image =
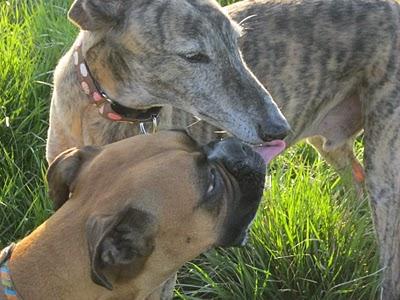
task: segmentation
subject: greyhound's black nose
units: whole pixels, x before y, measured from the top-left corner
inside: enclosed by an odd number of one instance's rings
[[[277,125],[272,126],[268,126],[268,124],[258,125],[258,134],[261,139],[266,142],[269,142],[275,140],[281,140],[285,138],[289,133],[291,129],[289,125],[286,121],[282,123]]]

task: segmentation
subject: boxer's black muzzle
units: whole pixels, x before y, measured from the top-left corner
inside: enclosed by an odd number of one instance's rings
[[[224,178],[228,193],[231,193],[227,206],[227,213],[223,227],[224,229],[220,236],[216,246],[237,246],[241,245],[246,241],[247,233],[250,224],[254,218],[263,193],[265,181],[266,170],[266,166],[261,156],[255,152],[247,145],[234,138],[229,138],[218,142],[213,142],[204,147],[204,150],[210,163],[214,163],[217,167],[225,169],[223,173],[229,173]]]

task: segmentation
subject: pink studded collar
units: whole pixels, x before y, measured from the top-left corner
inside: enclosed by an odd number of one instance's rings
[[[121,122],[141,122],[139,123],[148,122],[153,122],[155,125],[161,109],[161,107],[154,107],[144,110],[139,110],[126,107],[109,98],[106,93],[102,91],[99,85],[92,76],[82,53],[82,45],[80,40],[73,53],[73,58],[79,81],[82,91],[87,95],[91,103],[96,105],[100,115],[109,120]]]

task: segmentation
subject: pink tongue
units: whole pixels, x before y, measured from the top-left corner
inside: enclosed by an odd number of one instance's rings
[[[286,146],[285,142],[282,140],[275,140],[270,142],[266,143],[261,146],[255,146],[253,150],[260,154],[264,160],[267,165],[272,159],[285,150]]]

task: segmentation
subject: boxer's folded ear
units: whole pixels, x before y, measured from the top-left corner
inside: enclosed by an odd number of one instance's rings
[[[86,146],[81,149],[73,148],[65,151],[56,157],[49,167],[47,174],[47,179],[49,187],[49,193],[50,197],[53,201],[54,207],[55,210],[59,209],[68,199],[73,187],[74,180],[75,180],[83,163],[89,159],[94,157],[100,150],[100,148],[91,146]]]
[[[113,287],[109,280],[128,280],[138,275],[147,259],[153,251],[154,247],[154,237],[157,230],[157,226],[154,217],[148,213],[131,207],[126,207],[120,212],[114,215],[100,215],[90,217],[86,224],[86,233],[89,251],[89,255],[91,266],[91,276],[93,281],[97,284],[111,290]]]

